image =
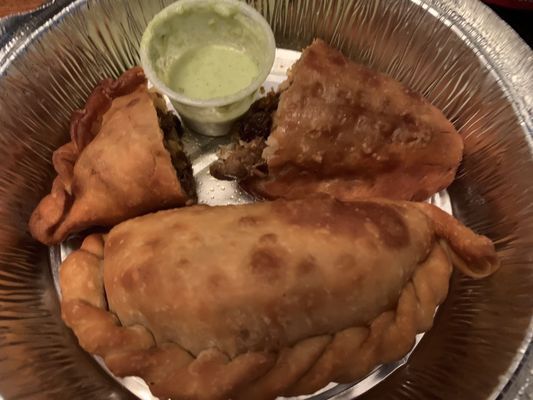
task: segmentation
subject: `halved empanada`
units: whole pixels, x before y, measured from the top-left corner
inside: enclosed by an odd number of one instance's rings
[[[271,399],[279,395],[310,394],[330,382],[350,382],[365,375],[378,364],[399,359],[411,349],[417,333],[430,329],[436,307],[446,298],[452,264],[474,278],[485,277],[497,269],[499,264],[491,240],[475,234],[452,217],[428,204],[371,199],[352,202],[342,202],[325,198],[220,207],[197,206],[161,212],[130,220],[113,228],[108,235],[88,237],[81,248],[66,259],[60,270],[63,320],[74,330],[83,349],[103,357],[110,370],[119,376],[138,375],[146,380],[154,394],[162,398],[185,399]]]
[[[281,92],[276,110],[276,97],[271,95],[255,104],[240,126],[240,141],[229,148],[221,149],[219,160],[210,167],[212,175],[221,179],[238,179],[247,190],[266,198],[303,198],[315,193],[326,193],[342,200],[350,200],[362,197],[382,197],[405,200],[424,200],[448,186],[453,180],[462,157],[463,147],[462,138],[441,111],[421,96],[392,78],[350,61],[339,52],[320,40],[315,40],[291,69]],[[272,122],[269,116],[275,110]]]
[[[94,226],[111,226],[127,219],[153,211],[190,204],[196,201],[196,197],[191,165],[183,151],[180,139],[181,127],[177,118],[167,111],[161,96],[148,90],[147,81],[141,68],[130,69],[116,80],[107,79],[95,88],[84,109],[74,113],[70,128],[71,140],[53,153],[53,164],[57,174],[50,194],[44,197],[32,214],[29,224],[31,234],[39,241],[48,245],[60,242],[70,233]]]

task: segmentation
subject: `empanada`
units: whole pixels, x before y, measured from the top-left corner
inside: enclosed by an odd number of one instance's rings
[[[132,217],[162,209],[181,206],[195,202],[196,197],[191,165],[183,151],[180,139],[181,127],[177,118],[167,111],[162,96],[147,89],[147,81],[141,68],[137,67],[129,70],[116,80],[107,79],[100,83],[89,97],[84,109],[74,113],[70,128],[71,141],[57,149],[53,155],[53,164],[58,176],[54,180],[50,194],[43,198],[32,214],[29,224],[31,235],[42,243],[50,245],[62,241],[71,232],[79,231],[94,226],[111,226]]]
[[[350,61],[339,52],[320,40],[315,40],[302,54],[290,71],[288,81],[283,84],[278,106],[271,122],[268,118],[274,96],[261,100],[247,122],[241,127],[239,143],[221,150],[218,161],[211,166],[212,175],[221,179],[237,179],[250,191],[266,198],[301,198],[313,193],[326,193],[342,200],[349,200],[361,197],[381,197],[406,200],[424,200],[448,186],[453,180],[462,157],[463,147],[462,138],[442,113],[421,96],[392,78]],[[268,125],[272,123],[272,130],[265,142],[264,132],[258,124]]]
[[[311,393],[331,382],[350,382],[362,377],[379,364],[399,359],[412,348],[417,333],[428,330],[432,325],[435,309],[446,297],[453,264],[466,274],[476,278],[485,277],[497,269],[499,264],[492,242],[485,237],[477,235],[450,216],[430,204],[371,199],[347,202],[318,197],[305,200],[265,202],[247,205],[219,207],[198,206],[159,212],[127,221],[113,228],[109,234],[88,236],[80,250],[70,254],[60,269],[62,318],[74,331],[85,350],[103,357],[107,366],[118,376],[136,375],[145,379],[156,396],[175,399],[272,399],[279,395],[297,395]]]

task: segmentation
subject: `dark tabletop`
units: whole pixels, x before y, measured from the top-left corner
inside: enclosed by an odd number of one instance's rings
[[[525,10],[504,8],[504,7],[493,5],[489,5],[492,10],[494,11],[514,29],[528,44],[533,49],[533,10]]]

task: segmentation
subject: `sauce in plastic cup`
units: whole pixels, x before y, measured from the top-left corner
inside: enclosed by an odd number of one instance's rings
[[[226,134],[234,121],[248,110],[258,89],[268,76],[274,62],[276,45],[272,31],[266,20],[256,10],[244,3],[236,0],[181,0],[160,11],[148,25],[142,37],[140,50],[142,66],[148,78],[159,91],[167,95],[186,126],[196,132],[211,136],[220,136]]]

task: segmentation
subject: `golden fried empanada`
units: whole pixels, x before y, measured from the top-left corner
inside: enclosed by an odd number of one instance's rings
[[[183,151],[178,133],[181,128],[176,117],[166,111],[161,96],[148,90],[147,81],[141,68],[130,69],[116,80],[107,79],[97,86],[89,98],[84,109],[74,113],[70,127],[71,141],[55,151],[53,155],[53,164],[57,173],[50,194],[44,197],[32,214],[29,224],[31,235],[41,242],[50,245],[62,241],[71,232],[79,231],[94,226],[111,226],[126,219],[157,210],[180,206],[194,202],[196,198],[191,166]]]
[[[462,138],[442,113],[421,96],[392,78],[350,61],[339,52],[320,40],[315,40],[302,54],[290,71],[288,81],[284,84],[272,122],[267,118],[273,107],[273,96],[260,100],[241,124],[240,143],[221,150],[218,161],[211,167],[212,176],[223,179],[237,179],[249,190],[266,198],[302,198],[314,193],[326,193],[342,200],[349,200],[361,197],[381,197],[406,200],[424,200],[448,186],[453,180],[462,157],[463,147]],[[265,132],[260,126],[273,123],[271,132],[265,142]]]
[[[432,325],[435,308],[446,298],[452,263],[469,276],[478,278],[487,276],[498,268],[499,263],[491,240],[475,234],[452,217],[428,204],[374,199],[346,202],[324,198],[220,207],[197,206],[160,212],[127,221],[113,228],[106,236],[89,236],[80,249],[67,258],[60,270],[63,319],[74,331],[85,350],[103,357],[107,366],[118,376],[136,375],[145,379],[156,396],[175,399],[272,399],[279,395],[295,395],[311,393],[331,382],[350,382],[365,375],[378,364],[400,359],[412,348],[417,333],[428,330]]]

